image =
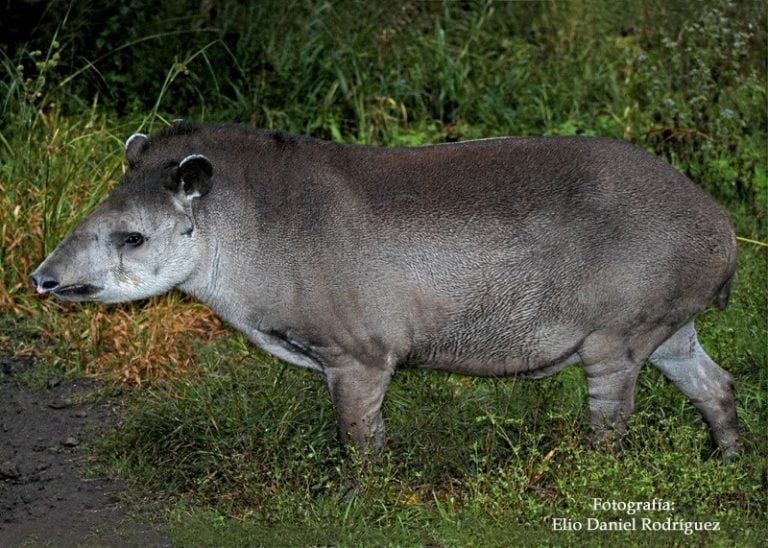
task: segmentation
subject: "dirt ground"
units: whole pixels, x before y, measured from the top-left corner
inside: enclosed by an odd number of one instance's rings
[[[169,541],[151,525],[138,522],[130,514],[120,495],[123,488],[119,482],[106,478],[93,477],[88,465],[92,457],[88,447],[89,443],[117,426],[119,405],[109,402],[73,404],[73,399],[94,389],[96,385],[89,381],[61,382],[57,379],[50,379],[45,390],[33,391],[18,382],[17,375],[35,366],[30,358],[2,356],[0,360],[0,547],[33,546],[50,546],[61,547],[80,546],[121,547],[170,546]]]

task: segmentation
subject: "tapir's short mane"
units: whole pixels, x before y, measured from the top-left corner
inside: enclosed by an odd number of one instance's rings
[[[186,136],[202,132],[205,128],[201,124],[188,121],[180,121],[162,130],[153,136],[154,138],[159,140],[181,136]]]
[[[220,134],[224,139],[228,135],[245,135],[255,137],[269,138],[279,145],[286,145],[305,140],[309,141],[314,139],[307,136],[298,136],[278,131],[269,131],[247,126],[232,124],[204,124],[188,121],[179,121],[151,136],[152,143],[156,144],[172,140],[179,137],[201,136],[215,134]]]

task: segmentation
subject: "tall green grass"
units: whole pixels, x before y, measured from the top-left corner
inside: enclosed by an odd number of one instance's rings
[[[768,310],[766,243],[766,49],[765,8],[759,2],[593,2],[311,2],[138,2],[49,3],[50,23],[30,43],[2,52],[0,95],[0,350],[33,352],[65,369],[151,385],[134,393],[122,427],[103,448],[111,469],[164,503],[157,509],[181,545],[303,544],[448,545],[572,544],[582,541],[681,544],[755,545],[766,532],[767,353],[765,320]],[[287,366],[252,349],[237,333],[196,341],[210,316],[176,296],[120,307],[62,305],[35,297],[27,288],[26,275],[120,178],[123,140],[134,131],[158,129],[175,118],[236,121],[345,141],[385,145],[413,145],[507,134],[586,134],[628,139],[664,157],[708,190],[729,210],[741,240],[739,272],[729,309],[705,312],[697,322],[704,347],[735,377],[744,444],[743,457],[725,465],[711,458],[708,432],[689,402],[654,369],[644,370],[638,387],[637,407],[623,453],[587,451],[584,441],[587,417],[584,375],[575,367],[543,381],[472,379],[414,371],[398,373],[385,402],[389,442],[380,460],[362,474],[363,492],[355,503],[338,500],[348,470],[336,444],[333,412],[323,384],[312,373]],[[674,519],[721,521],[718,534],[609,534],[599,537],[550,531],[552,517],[620,519],[621,513],[596,513],[589,508],[592,497],[634,501],[661,498],[675,502]],[[180,329],[169,338],[155,335],[168,332],[167,317]]]
[[[255,3],[213,2],[177,2],[158,5],[148,0],[103,3],[99,9],[88,3],[53,2],[48,13],[53,23],[66,15],[66,24],[51,38],[42,34],[34,44],[58,57],[58,64],[46,71],[65,83],[72,105],[88,106],[92,97],[123,114],[154,112],[168,118],[223,119],[325,137],[376,144],[394,144],[527,134],[595,134],[632,140],[666,157],[722,199],[765,200],[767,182],[763,169],[766,117],[765,7],[758,1],[673,3],[656,0],[607,2],[588,0],[545,2],[496,2],[492,1],[375,3],[356,1],[271,0]],[[34,73],[32,62],[21,63]]]
[[[2,270],[0,276],[4,286],[0,296],[0,308],[5,311],[14,308],[14,304],[28,309],[28,299],[26,278],[36,260],[51,250],[66,231],[71,230],[76,219],[103,197],[107,189],[118,173],[120,162],[116,140],[112,137],[105,113],[99,112],[95,105],[76,117],[61,116],[61,103],[46,93],[45,67],[55,61],[47,58],[37,62],[39,73],[35,78],[25,78],[9,59],[2,64],[6,77],[0,84],[0,90],[4,95],[0,141],[2,156],[0,163],[0,188],[2,205],[0,212]],[[31,59],[39,58],[32,52]]]

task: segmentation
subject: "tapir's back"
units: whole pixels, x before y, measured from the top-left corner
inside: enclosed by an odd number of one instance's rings
[[[674,286],[694,284],[702,276],[718,287],[735,269],[735,238],[726,213],[695,184],[660,159],[631,144],[603,139],[565,138],[504,138],[410,149],[340,148],[330,159],[332,185],[342,188],[343,201],[327,213],[353,235],[355,226],[382,245],[402,246],[401,254],[423,255],[430,249],[437,265],[454,260],[485,269],[495,261],[507,267],[506,280],[540,278],[530,271],[538,265],[545,280],[557,275],[557,287],[568,287],[570,281],[581,276],[593,279],[608,271],[634,272],[648,283],[663,281],[657,277],[675,278]],[[445,264],[446,271],[459,266]]]
[[[685,224],[685,218],[698,219],[703,215],[712,222],[729,225],[722,209],[692,182],[659,158],[633,145],[620,141],[582,137],[537,137],[533,138],[499,138],[414,148],[341,147],[329,160],[351,188],[359,190],[368,206],[390,218],[400,216],[424,216],[430,219],[473,216],[500,217],[515,222],[537,215],[557,216],[563,222],[578,216],[595,221],[595,216],[604,217],[647,216],[672,223]]]

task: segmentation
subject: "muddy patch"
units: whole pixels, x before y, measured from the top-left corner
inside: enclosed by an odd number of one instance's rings
[[[93,382],[85,380],[63,382],[57,379],[50,379],[45,390],[31,390],[18,382],[18,375],[34,366],[32,359],[17,357],[0,357],[0,547],[23,546],[170,546],[169,542],[150,525],[136,522],[130,515],[120,496],[124,486],[115,480],[92,476],[92,454],[88,445],[117,425],[119,405],[115,402],[82,403],[83,397],[98,388]]]

